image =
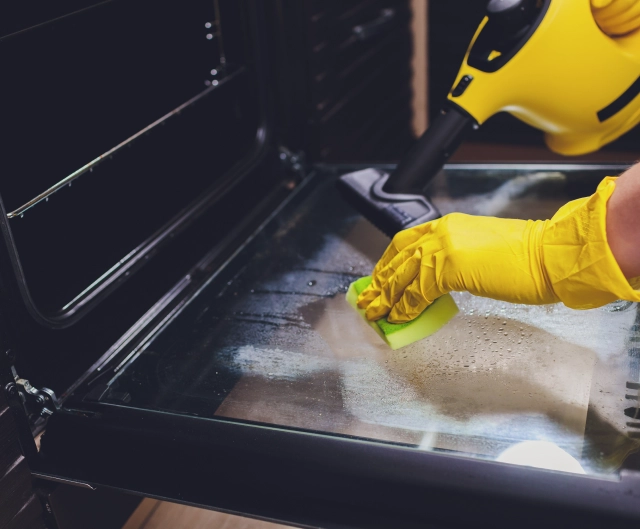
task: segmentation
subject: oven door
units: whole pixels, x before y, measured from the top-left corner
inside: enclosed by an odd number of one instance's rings
[[[498,527],[601,527],[640,519],[638,388],[638,304],[620,302],[590,311],[573,311],[561,305],[530,307],[452,293],[460,313],[434,336],[396,351],[389,350],[344,300],[349,283],[369,272],[389,240],[346,205],[335,190],[335,175],[354,168],[318,167],[224,265],[208,268],[187,297],[179,297],[150,319],[148,333],[123,342],[100,361],[48,423],[37,473],[278,521],[312,527],[467,527],[470,523]],[[591,193],[604,175],[619,173],[621,166],[451,165],[433,183],[430,193],[440,211],[524,218],[547,218],[565,201]]]
[[[345,204],[333,189],[335,176],[354,167],[297,168],[287,151],[277,152],[278,97],[269,88],[279,65],[271,60],[279,3],[236,0],[168,2],[114,0],[92,4],[58,3],[40,20],[26,8],[9,24],[2,18],[4,115],[1,125],[11,142],[3,149],[0,214],[3,248],[0,257],[1,342],[16,352],[15,370],[38,387],[53,387],[61,401],[47,425],[40,454],[29,459],[31,470],[41,478],[109,488],[306,526],[339,527],[461,527],[480,522],[494,526],[580,525],[586,527],[637,520],[640,488],[636,475],[638,370],[636,304],[615,304],[602,310],[575,312],[558,307],[528,308],[456,294],[459,316],[433,337],[392,353],[343,301],[349,282],[368,273],[388,241]],[[545,218],[563,201],[592,192],[599,178],[620,168],[451,166],[430,190],[440,211]],[[363,23],[378,21],[380,2],[358,2],[349,13],[362,13]],[[334,135],[330,127],[319,131],[320,138]],[[342,4],[326,2],[336,12]]]

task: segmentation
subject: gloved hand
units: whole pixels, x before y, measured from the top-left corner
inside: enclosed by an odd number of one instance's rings
[[[538,221],[478,217],[454,213],[437,220],[397,233],[372,273],[372,284],[358,297],[358,307],[365,309],[368,320],[376,320],[386,315],[391,323],[400,323],[412,320],[437,298],[451,291],[467,291],[475,295],[517,303],[534,304],[547,304],[561,301],[571,308],[582,309],[595,308],[619,299],[640,302],[640,292],[635,291],[621,271],[607,243],[606,226],[607,202],[615,188],[616,177],[608,177],[602,181],[594,195],[567,203],[550,220]]]
[[[610,36],[619,36],[627,34],[640,28],[640,2],[637,0],[591,0],[591,5],[594,18],[601,29]]]

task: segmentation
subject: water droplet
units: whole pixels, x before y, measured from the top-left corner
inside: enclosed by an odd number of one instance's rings
[[[316,285],[317,281],[315,280],[311,280],[309,281],[308,281],[307,285],[311,287]]]

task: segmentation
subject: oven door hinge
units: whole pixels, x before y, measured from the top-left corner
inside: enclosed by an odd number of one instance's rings
[[[283,146],[281,146],[279,150],[279,158],[285,170],[294,177],[296,183],[300,182],[307,176],[307,170],[305,156],[304,152],[300,151],[296,153],[291,152],[290,150]]]
[[[19,377],[14,366],[10,367],[15,382],[7,384],[6,390],[10,395],[17,391],[27,415],[32,420],[37,420],[39,417],[46,418],[54,414],[60,408],[58,400],[53,390],[45,387],[39,389],[30,384],[28,380]]]

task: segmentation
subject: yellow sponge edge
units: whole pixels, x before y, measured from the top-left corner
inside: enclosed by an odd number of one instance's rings
[[[366,320],[365,311],[357,307],[357,299],[359,295],[371,282],[371,276],[366,276],[350,284],[346,296],[346,300],[393,350],[398,349],[427,337],[436,332],[452,319],[460,311],[452,297],[448,294],[437,299],[415,319],[410,322],[398,324],[389,323],[386,317],[374,322]]]

